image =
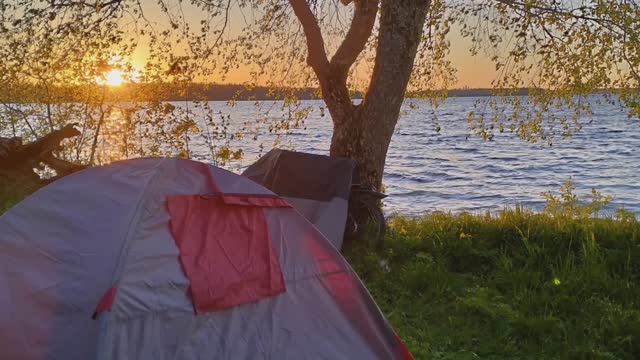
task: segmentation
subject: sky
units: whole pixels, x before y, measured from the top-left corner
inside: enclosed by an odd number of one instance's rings
[[[491,87],[491,82],[495,76],[494,64],[487,57],[482,55],[473,56],[469,53],[470,41],[460,36],[458,31],[453,28],[450,34],[451,52],[449,58],[457,71],[457,82],[451,87],[456,88],[484,88]],[[162,24],[166,23],[166,19],[155,1],[143,1],[145,15],[149,20]],[[242,83],[250,79],[246,68],[241,68],[227,74],[224,81],[219,78],[204,80],[212,82]],[[240,13],[237,8],[232,8],[230,15],[231,20],[229,25],[231,36],[238,33],[248,15]],[[202,11],[188,5],[183,5],[182,12],[187,20],[197,28],[202,16]],[[141,70],[144,66],[148,52],[147,46],[142,43],[134,54],[132,61],[133,65]]]
[[[458,34],[454,32],[451,37],[452,48],[450,57],[457,71],[458,82],[455,87],[458,88],[486,88],[491,87],[491,83],[495,76],[495,65],[491,62],[489,58],[480,54],[476,56],[472,56],[469,52],[470,43],[467,39],[463,38]]]

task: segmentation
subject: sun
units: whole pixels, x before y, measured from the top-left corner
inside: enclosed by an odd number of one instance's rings
[[[104,78],[104,82],[106,85],[113,86],[119,86],[123,84],[124,82],[124,75],[122,71],[116,70],[111,70],[105,74]]]

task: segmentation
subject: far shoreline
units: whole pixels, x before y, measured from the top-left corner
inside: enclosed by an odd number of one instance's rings
[[[142,94],[154,93],[153,100],[170,102],[185,101],[280,101],[293,98],[301,100],[322,100],[319,89],[313,88],[284,88],[276,89],[263,86],[251,86],[239,84],[214,84],[194,83],[187,85],[181,85],[161,83],[152,84],[148,83],[129,83],[118,86],[108,87],[110,93],[121,99],[136,99]],[[416,100],[434,97],[466,98],[472,97],[515,96],[528,96],[531,92],[544,90],[523,88],[515,89],[469,88],[460,88],[460,89],[417,91],[408,91],[404,98],[410,100]],[[15,94],[30,93],[29,84],[12,88],[0,89],[0,93],[5,96],[4,103],[23,103],[19,97],[12,98]],[[74,102],[72,91],[61,91],[62,95],[52,103],[69,102]],[[362,99],[364,95],[362,91],[354,91],[351,99]],[[615,93],[616,89],[604,90],[597,90],[592,94]],[[74,90],[70,87],[59,90]]]

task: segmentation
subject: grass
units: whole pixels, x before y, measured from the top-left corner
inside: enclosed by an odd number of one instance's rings
[[[14,205],[23,199],[29,194],[37,190],[43,183],[34,180],[32,177],[19,175],[20,174],[12,174],[10,178],[0,175],[0,216],[2,214]]]
[[[347,252],[348,258],[391,323],[410,348],[416,359],[640,359],[640,224],[631,213],[621,210],[611,217],[602,218],[597,215],[610,199],[593,192],[592,201],[585,204],[578,201],[569,182],[559,197],[547,193],[548,206],[543,213],[535,213],[520,207],[492,215],[434,213],[417,219],[395,218],[391,221],[385,250],[380,254],[356,247]]]

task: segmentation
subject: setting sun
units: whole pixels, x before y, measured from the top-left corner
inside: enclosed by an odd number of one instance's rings
[[[112,70],[105,74],[104,80],[104,84],[111,86],[119,86],[123,84],[124,80],[124,76],[122,72],[118,70]]]

